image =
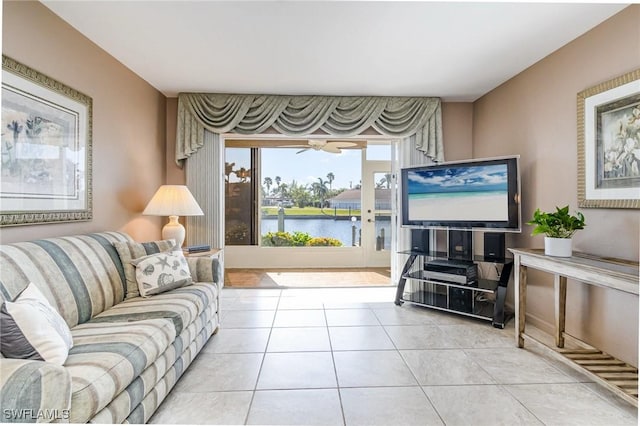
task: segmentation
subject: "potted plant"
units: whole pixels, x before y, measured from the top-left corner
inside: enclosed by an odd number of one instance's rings
[[[545,254],[550,256],[565,257],[572,257],[572,237],[576,231],[582,229],[586,226],[583,214],[579,212],[574,216],[569,213],[569,205],[562,208],[556,207],[556,211],[549,213],[540,211],[540,209],[536,209],[532,220],[526,223],[535,226],[531,235],[545,234]]]

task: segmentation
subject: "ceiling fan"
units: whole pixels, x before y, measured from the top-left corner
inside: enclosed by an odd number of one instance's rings
[[[307,151],[311,149],[318,151],[322,150],[326,152],[338,154],[342,152],[341,149],[355,146],[357,144],[352,142],[338,141],[332,141],[311,139],[307,141],[308,146],[301,150],[295,153],[298,154]]]

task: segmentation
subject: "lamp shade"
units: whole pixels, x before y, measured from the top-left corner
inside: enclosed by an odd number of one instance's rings
[[[162,185],[156,192],[146,207],[142,214],[145,215],[168,216],[196,216],[204,214],[197,202],[186,186],[182,185]]]

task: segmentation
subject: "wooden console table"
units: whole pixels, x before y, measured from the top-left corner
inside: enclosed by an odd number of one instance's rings
[[[564,349],[567,277],[582,283],[612,289],[638,296],[640,290],[638,263],[618,259],[606,258],[575,252],[573,256],[568,258],[546,256],[542,249],[508,249],[514,254],[515,304],[515,317],[516,343],[518,347],[524,347],[524,338],[533,339],[525,333],[526,293],[528,267],[554,274],[555,340],[556,352],[583,368],[588,376],[611,389],[623,398],[637,406],[638,402],[638,372],[636,368],[614,358],[596,349],[580,349],[572,350]]]

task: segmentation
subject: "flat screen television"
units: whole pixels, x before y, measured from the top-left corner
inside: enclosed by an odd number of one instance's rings
[[[401,169],[402,187],[402,225],[406,227],[463,229],[489,228],[493,231],[521,232],[519,156],[451,162]]]

